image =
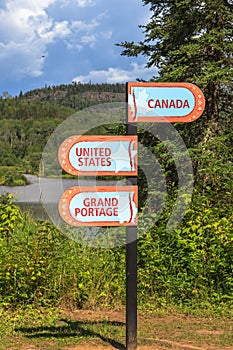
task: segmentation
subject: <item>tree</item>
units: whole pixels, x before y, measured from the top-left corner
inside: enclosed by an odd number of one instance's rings
[[[157,67],[159,75],[151,78],[152,81],[187,82],[196,84],[203,90],[206,100],[205,113],[196,122],[189,124],[181,123],[176,125],[190,151],[192,157],[195,174],[195,184],[203,201],[226,212],[232,208],[232,203],[227,194],[232,192],[232,157],[231,153],[233,140],[232,117],[232,82],[233,72],[232,68],[233,36],[233,0],[141,0],[145,5],[149,5],[152,14],[149,21],[146,25],[140,26],[144,32],[144,40],[137,43],[126,41],[116,45],[123,47],[122,55],[137,57],[141,54],[147,57],[147,67]],[[156,142],[151,137],[149,141],[150,147],[154,144],[156,148]],[[168,167],[167,172],[175,173],[173,169]],[[145,135],[148,141],[149,135]],[[169,162],[165,160],[167,167]]]
[[[3,98],[6,99],[11,97],[11,95],[6,91],[5,90],[2,94]]]
[[[147,67],[157,66],[160,75],[151,79],[154,80],[175,82],[184,81],[195,83],[202,88],[206,97],[206,107],[205,116],[197,125],[201,126],[204,133],[205,143],[209,140],[211,134],[221,134],[222,127],[226,128],[230,125],[230,114],[232,111],[232,60],[232,42],[233,4],[231,0],[170,0],[166,1],[154,0],[143,0],[144,5],[150,5],[150,10],[152,13],[149,23],[143,26],[138,26],[144,29],[145,39],[136,44],[133,42],[123,42],[117,45],[123,47],[122,55],[133,56],[138,56],[140,53],[148,58]]]

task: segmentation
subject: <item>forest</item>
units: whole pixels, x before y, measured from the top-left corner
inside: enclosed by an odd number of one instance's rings
[[[0,119],[1,123],[0,140],[1,151],[0,160],[0,167],[4,167],[2,171],[0,170],[1,184],[9,184],[9,175],[5,180],[4,173],[8,174],[16,169],[22,173],[33,173],[38,174],[42,151],[49,137],[56,128],[62,121],[76,112],[83,109],[96,104],[123,101],[125,100],[125,88],[124,84],[78,84],[74,83],[69,85],[63,85],[48,87],[26,92],[24,95],[21,93],[15,97],[0,98]],[[5,172],[5,166],[9,167],[8,172]]]
[[[203,116],[193,123],[175,123],[174,127],[183,139],[191,157],[194,173],[194,189],[191,203],[182,222],[170,232],[166,227],[177,197],[179,180],[174,160],[165,144],[149,133],[138,130],[139,141],[155,155],[164,171],[168,195],[163,212],[150,230],[138,239],[138,299],[140,308],[148,309],[176,307],[182,310],[204,309],[215,310],[212,312],[231,314],[233,302],[233,215],[232,206],[233,172],[232,157],[233,136],[232,119],[232,6],[229,1],[156,1],[143,0],[142,2],[150,6],[151,16],[148,24],[141,26],[146,39],[138,43],[124,41],[116,45],[122,47],[122,55],[136,57],[141,54],[148,58],[147,67],[158,66],[159,76],[151,77],[151,81],[178,82],[191,82],[201,87],[206,99],[206,108]],[[36,220],[21,212],[10,196],[1,196],[0,208],[0,303],[6,308],[26,305],[59,306],[70,308],[122,308],[125,303],[125,246],[108,249],[92,248],[73,241],[64,236],[50,222]],[[76,111],[99,103],[125,101],[125,84],[72,84],[33,90],[13,98],[0,98],[0,118],[1,122],[0,141],[1,150],[0,161],[1,170],[0,175],[2,184],[13,183],[10,173],[37,173],[42,151],[49,136],[60,123]],[[115,133],[125,134],[125,125],[115,127]],[[139,183],[145,185],[143,174],[139,172]],[[145,192],[141,190],[142,202]]]

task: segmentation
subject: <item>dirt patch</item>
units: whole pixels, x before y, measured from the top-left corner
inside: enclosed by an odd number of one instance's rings
[[[213,330],[201,329],[196,331],[198,332],[196,333],[203,335],[223,335],[224,333],[224,331],[222,330]]]
[[[85,344],[72,348],[68,348],[65,350],[108,350],[117,349],[113,347],[109,347],[95,346],[91,347],[88,345],[84,345]],[[152,349],[161,350],[168,350],[168,348],[160,347],[158,347],[154,348],[150,346],[140,346],[139,345],[138,350],[154,350]]]
[[[66,317],[78,321],[93,321],[100,322],[105,320],[113,322],[115,321],[125,323],[125,316],[124,312],[120,311],[104,310],[96,310],[98,311],[90,310],[79,310],[71,311],[63,310],[62,314]]]
[[[166,350],[170,349],[177,350],[233,350],[233,337],[232,339],[232,347],[227,340],[228,344],[224,344],[224,340],[233,331],[233,320],[228,320],[218,319],[181,315],[170,315],[160,316],[155,313],[140,313],[138,319],[138,350]],[[93,320],[100,322],[104,320],[121,323],[125,326],[125,316],[124,312],[103,310],[102,311],[80,310],[72,312],[64,311],[65,316],[74,320],[80,320],[84,321]],[[89,350],[124,349],[124,347],[121,348],[107,344],[95,344],[92,346],[90,342],[89,344],[82,344],[73,348],[67,348],[67,350]],[[121,342],[124,343],[126,339],[122,338]]]

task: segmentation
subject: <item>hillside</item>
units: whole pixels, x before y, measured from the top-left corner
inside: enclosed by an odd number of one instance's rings
[[[28,102],[47,101],[54,103],[58,103],[59,105],[76,109],[81,109],[90,105],[101,103],[111,102],[118,101],[125,101],[125,84],[90,84],[73,83],[68,85],[63,84],[58,86],[46,87],[42,89],[38,89],[27,92],[22,97],[28,101]]]
[[[8,95],[4,98],[0,96],[0,118],[1,122],[0,139],[0,146],[2,151],[0,155],[0,166],[10,166],[21,170],[25,172],[37,172],[38,170],[41,154],[47,140],[56,127],[65,119],[76,111],[94,105],[101,103],[116,102],[121,102],[125,100],[125,84],[88,84],[74,83],[67,85],[50,86],[43,88],[29,91],[24,94],[22,92],[17,96],[13,98]]]

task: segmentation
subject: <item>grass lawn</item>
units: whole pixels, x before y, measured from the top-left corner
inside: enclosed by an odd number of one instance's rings
[[[123,311],[117,311],[101,310],[97,311],[85,310],[78,310],[72,311],[57,309],[34,309],[28,308],[24,310],[7,311],[1,310],[0,317],[0,350],[57,350],[94,349],[98,350],[103,349],[124,349],[125,339],[125,315]],[[138,322],[138,349],[178,349],[182,350],[186,349],[199,350],[209,349],[214,350],[233,350],[233,319],[229,316],[220,316],[216,317],[207,314],[203,316],[183,314],[161,310],[148,312],[144,311],[139,313]]]

